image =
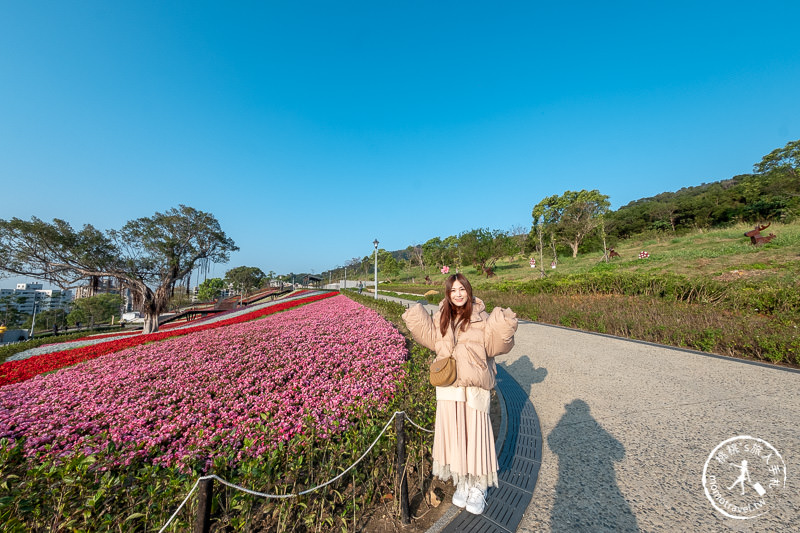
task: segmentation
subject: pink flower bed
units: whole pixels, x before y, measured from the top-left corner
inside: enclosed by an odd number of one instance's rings
[[[196,332],[208,330],[252,320],[306,303],[308,303],[335,296],[333,291],[303,298],[284,301],[274,305],[219,321],[201,324],[172,331],[168,330],[133,336],[125,336],[99,343],[47,353],[21,360],[7,362],[0,364],[0,387],[26,380],[43,373],[49,372],[131,347]]]
[[[91,454],[113,443],[123,464],[142,456],[157,464],[183,467],[235,452],[238,458],[257,457],[305,430],[303,417],[312,416],[317,434],[324,437],[347,428],[349,417],[359,410],[385,407],[405,373],[402,363],[408,358],[403,336],[381,316],[341,295],[258,320],[191,334],[118,352],[54,373],[0,388],[0,438],[24,438],[28,457],[43,453],[67,455],[76,450]]]

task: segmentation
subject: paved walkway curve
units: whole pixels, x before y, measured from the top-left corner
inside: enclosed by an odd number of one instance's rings
[[[686,531],[699,532],[738,531],[796,531],[800,516],[800,371],[552,326],[526,322],[518,327],[515,349],[497,359],[526,391],[537,412],[544,438],[541,469],[532,499],[519,525],[518,532]],[[742,434],[766,440],[783,456],[787,486],[767,492],[767,513],[751,520],[728,518],[712,507],[703,487],[704,465],[715,448],[724,441]],[[736,480],[738,465],[731,464],[727,473],[721,469],[720,492],[733,499],[738,486],[732,491],[724,490]],[[765,466],[752,482],[768,483]],[[749,496],[756,492],[748,486]]]
[[[519,383],[536,411],[543,436],[541,463],[535,488],[517,529],[520,533],[547,532],[687,531],[698,532],[739,531],[792,531],[800,521],[800,370],[786,368],[541,324],[522,321],[515,336],[516,346],[509,354],[498,357],[498,363]],[[729,519],[714,508],[704,492],[703,469],[712,452],[722,441],[744,435],[765,440],[783,456],[786,486],[769,490],[765,498],[767,512],[756,519]],[[721,493],[736,480],[737,472],[733,464],[725,480],[720,474]]]

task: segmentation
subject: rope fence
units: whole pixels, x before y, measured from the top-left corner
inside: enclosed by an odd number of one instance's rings
[[[312,488],[304,490],[294,494],[272,494],[255,491],[232,483],[213,474],[199,477],[183,501],[158,533],[163,533],[202,483],[201,493],[203,497],[198,513],[198,519],[195,526],[195,531],[208,531],[210,516],[210,501],[212,494],[211,487],[214,479],[224,485],[232,488],[258,497],[272,499],[285,499],[294,498],[305,495],[325,487],[340,479],[357,465],[368,455],[388,429],[393,420],[397,419],[398,445],[398,454],[399,464],[405,464],[405,439],[403,435],[403,421],[406,420],[423,432],[434,433],[434,431],[424,428],[415,422],[403,411],[395,411],[376,438],[363,454],[351,465],[334,478]],[[407,491],[403,491],[405,495],[405,502],[401,502],[401,508],[408,510]],[[406,524],[410,522],[405,511],[401,519]],[[405,485],[405,474],[402,475],[401,485]]]

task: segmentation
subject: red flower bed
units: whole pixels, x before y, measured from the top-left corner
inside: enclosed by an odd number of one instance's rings
[[[216,328],[245,322],[304,304],[335,296],[338,292],[327,293],[284,302],[239,316],[217,322],[190,327],[175,331],[161,331],[153,333],[128,337],[98,344],[35,356],[24,360],[7,362],[0,365],[0,386],[23,381],[30,379],[39,374],[56,370],[127,348],[138,345]]]
[[[113,337],[117,337],[131,335],[140,335],[141,331],[120,331],[116,333],[110,333],[95,335],[91,335],[72,340],[68,342],[91,341]],[[215,316],[210,317],[206,316],[191,320],[182,321],[180,322],[167,324],[158,328],[161,330],[173,329],[179,327],[183,327],[192,322],[202,321],[211,318],[215,318]],[[308,290],[300,290],[290,296],[293,298],[312,291]],[[205,307],[199,307],[195,309],[202,309]],[[233,311],[227,311],[228,314]]]

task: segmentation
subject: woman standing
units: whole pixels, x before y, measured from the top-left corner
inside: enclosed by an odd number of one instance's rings
[[[403,314],[403,318],[416,341],[435,352],[437,360],[452,356],[456,359],[457,380],[449,387],[436,387],[437,404],[433,450],[433,474],[444,481],[452,479],[456,488],[452,503],[474,514],[481,514],[485,508],[487,487],[498,485],[497,473],[498,467],[492,428],[489,416],[490,392],[495,385],[496,368],[494,356],[509,352],[513,346],[517,322],[516,315],[509,309],[495,308],[490,315],[486,313],[484,302],[474,297],[469,281],[460,273],[448,277],[445,283],[445,297],[434,316],[430,317],[421,304],[414,305]]]

